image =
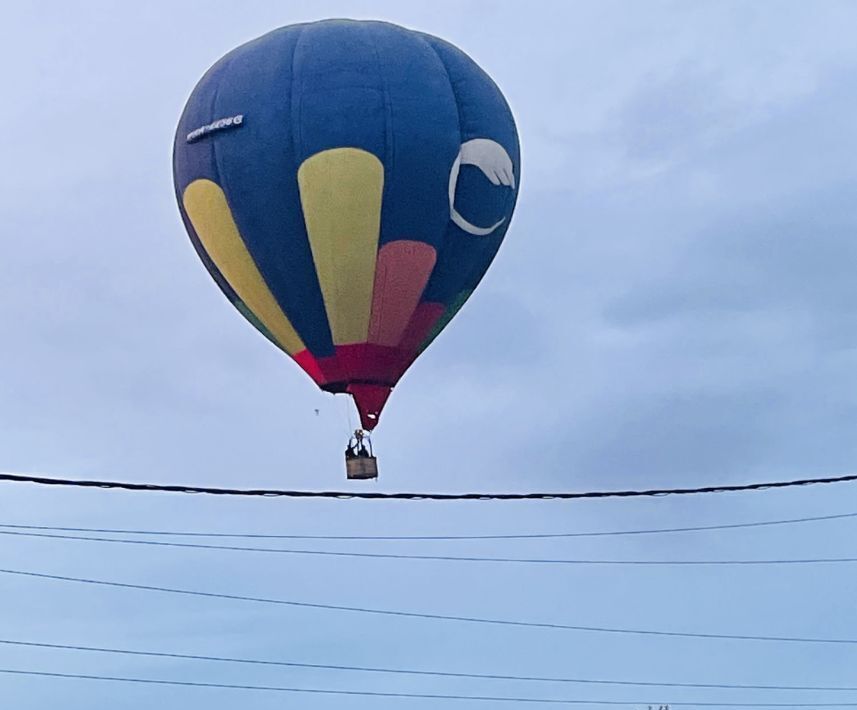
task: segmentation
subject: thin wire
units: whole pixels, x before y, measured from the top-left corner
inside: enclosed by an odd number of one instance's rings
[[[705,639],[795,643],[857,645],[857,639],[829,638],[689,632],[576,625],[551,622],[539,622],[406,611],[339,605],[239,595],[93,579],[9,569],[0,569],[0,574],[117,588],[256,603],[397,617],[460,622],[516,627],[580,631],[629,635]]]
[[[0,481],[33,483],[42,485],[163,492],[206,494],[232,496],[352,499],[393,500],[435,500],[439,501],[468,500],[533,500],[647,497],[737,492],[786,488],[857,481],[857,473],[842,476],[732,485],[723,485],[692,488],[670,488],[664,489],[534,493],[463,493],[457,494],[435,493],[392,493],[357,491],[312,491],[277,489],[243,489],[94,480],[76,480],[7,473],[1,473]]]
[[[0,644],[9,646],[77,651],[147,657],[257,665],[371,673],[492,680],[552,683],[584,684],[650,687],[795,691],[823,691],[852,692],[857,691],[857,687],[829,686],[798,686],[741,684],[664,682],[546,677],[497,674],[486,674],[393,668],[341,665],[240,658],[166,652],[154,652],[112,648],[0,639]]]
[[[411,554],[407,553],[379,553],[343,551],[294,549],[173,542],[158,540],[146,540],[100,537],[77,535],[0,530],[0,535],[35,538],[108,543],[206,550],[252,552],[313,556],[429,561],[517,564],[583,565],[602,566],[752,566],[830,564],[857,564],[857,557],[742,560],[634,560],[531,558]]]
[[[553,704],[639,707],[641,705],[652,705],[659,706],[657,702],[642,702],[549,698],[493,696],[474,696],[464,695],[344,690],[216,683],[128,677],[64,673],[11,669],[0,669],[0,673],[12,675],[84,680],[91,680],[188,687],[260,691],[348,696],[376,697],[406,699],[419,699]],[[833,703],[746,703],[724,702],[681,702],[668,704],[675,707],[797,708],[857,707],[857,701],[849,703],[845,702]]]
[[[0,528],[22,530],[92,533],[103,534],[125,534],[158,536],[259,539],[354,541],[448,541],[571,538],[581,538],[615,536],[628,536],[709,531],[776,526],[856,518],[857,512],[787,519],[725,524],[649,529],[576,532],[467,535],[320,535],[298,534],[271,534],[149,530],[117,528],[99,528],[12,524],[0,524]]]

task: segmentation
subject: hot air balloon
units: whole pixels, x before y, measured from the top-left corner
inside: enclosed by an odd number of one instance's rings
[[[520,164],[519,145],[513,116],[497,85],[464,52],[436,37],[382,22],[328,20],[279,28],[230,52],[208,70],[191,94],[177,127],[173,160],[175,187],[182,218],[197,254],[221,290],[242,315],[291,358],[325,391],[352,395],[366,433],[375,428],[388,396],[403,374],[466,302],[493,260],[509,226],[518,193]]]

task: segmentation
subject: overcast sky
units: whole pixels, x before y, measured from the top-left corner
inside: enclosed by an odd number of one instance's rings
[[[329,17],[380,18],[441,36],[463,48],[495,78],[512,106],[523,142],[520,203],[504,246],[475,296],[396,388],[375,438],[382,477],[359,490],[510,491],[705,485],[847,473],[857,469],[857,278],[857,93],[857,4],[846,2],[208,2],[28,2],[4,6],[0,62],[3,90],[0,186],[0,470],[110,479],[233,486],[346,489],[341,454],[351,424],[345,400],[326,395],[242,319],[217,290],[191,248],[174,205],[170,156],[173,131],[187,96],[204,71],[229,49],[280,25]],[[2,568],[310,602],[584,625],[734,634],[857,638],[856,575],[852,566],[686,567],[553,566],[365,559],[177,549],[8,537],[0,549]],[[854,686],[857,647],[648,637],[491,626],[248,604],[0,575],[0,639],[306,662],[621,680]],[[293,534],[456,534],[566,532],[716,524],[857,511],[854,489],[848,486],[690,498],[582,502],[492,503],[248,500],[2,485],[0,523]],[[429,679],[229,665],[0,646],[0,668],[284,686],[652,702],[850,702],[856,693],[694,690]],[[853,556],[854,522],[843,521],[752,530],[548,541],[267,543],[291,548],[434,554],[613,559],[746,559]],[[0,707],[20,710],[274,709],[486,707],[486,703],[301,696],[0,676]]]

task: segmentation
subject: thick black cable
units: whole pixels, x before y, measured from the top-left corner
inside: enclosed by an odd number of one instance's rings
[[[602,633],[665,637],[791,643],[857,645],[857,639],[816,638],[810,637],[730,634],[637,629],[576,625],[553,622],[539,622],[394,610],[319,603],[191,590],[151,585],[146,585],[42,573],[20,570],[0,569],[0,574],[109,587],[199,597],[294,607],[408,618],[472,623],[514,627],[580,631]]]
[[[0,673],[10,675],[71,679],[188,687],[293,693],[409,699],[422,699],[547,704],[639,707],[645,705],[661,706],[659,702],[621,701],[578,699],[493,696],[476,696],[444,694],[413,693],[288,687],[200,682],[159,679],[52,672],[0,668]],[[857,701],[849,703],[845,702],[831,703],[748,703],[722,702],[670,702],[670,707],[725,707],[748,708],[812,708],[857,707]]]
[[[0,524],[0,529],[107,534],[119,534],[176,537],[297,540],[343,541],[444,541],[579,538],[645,535],[711,531],[778,526],[856,518],[857,512],[772,520],[679,527],[644,529],[545,533],[458,535],[331,535],[240,533],[116,528],[103,528],[13,524]]]
[[[657,497],[662,496],[736,492],[784,488],[857,481],[857,473],[842,476],[732,485],[723,485],[689,488],[669,488],[663,489],[533,493],[461,493],[457,494],[435,493],[394,493],[355,491],[316,491],[273,489],[246,489],[92,480],[63,479],[21,474],[0,473],[0,481],[33,483],[41,485],[165,492],[190,493],[235,496],[310,498],[410,500],[525,500],[584,499],[630,497]]]
[[[709,683],[635,681],[624,680],[512,675],[457,672],[313,663],[241,658],[168,652],[159,652],[39,642],[27,642],[18,640],[0,639],[0,644],[9,646],[59,650],[64,650],[147,657],[283,667],[385,674],[426,676],[465,679],[550,683],[604,685],[615,686],[748,690],[857,692],[857,686],[804,686]]]
[[[47,533],[0,530],[1,535],[43,539],[80,541],[190,549],[284,554],[302,556],[315,556],[423,561],[464,562],[512,564],[534,564],[592,566],[758,566],[824,564],[857,564],[857,557],[742,560],[621,560],[599,559],[525,558],[472,556],[436,555],[401,553],[384,553],[276,548],[173,542],[169,541],[98,537],[57,533]]]

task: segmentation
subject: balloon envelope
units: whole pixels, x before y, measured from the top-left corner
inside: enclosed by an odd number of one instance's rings
[[[323,390],[353,394],[365,429],[373,429],[394,384],[469,298],[496,254],[512,217],[519,184],[519,144],[513,117],[498,87],[467,55],[441,39],[385,23],[332,20],[280,28],[230,52],[204,75],[188,100],[175,136],[173,168],[181,214],[198,255],[227,298],[260,332],[289,355]]]

